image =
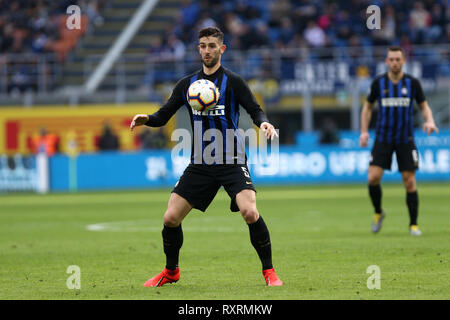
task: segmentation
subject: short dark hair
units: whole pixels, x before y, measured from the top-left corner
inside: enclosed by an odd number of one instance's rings
[[[203,37],[210,37],[210,36],[218,38],[219,42],[222,43],[223,43],[224,35],[222,31],[219,28],[215,27],[208,27],[200,30],[198,34],[198,39],[199,39]]]
[[[404,54],[405,56],[403,48],[399,46],[391,46],[389,47],[388,48],[388,52],[391,51],[400,51],[404,57]]]

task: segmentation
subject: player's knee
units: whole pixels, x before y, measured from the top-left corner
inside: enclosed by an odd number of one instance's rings
[[[415,191],[416,187],[415,179],[414,176],[407,176],[403,177],[403,183],[405,187],[405,189],[409,192]]]
[[[370,174],[369,172],[368,179],[368,184],[374,186],[374,185],[378,185],[380,183],[381,179],[381,177],[380,176],[375,174]]]
[[[259,217],[259,214],[256,208],[252,207],[247,207],[242,209],[241,208],[241,212],[242,216],[246,223],[251,224],[249,223],[253,223],[257,221]]]
[[[164,225],[168,227],[177,227],[181,222],[177,215],[172,212],[168,211],[164,214]]]
[[[369,173],[367,177],[368,182],[371,186],[375,186],[379,184],[380,184],[381,179],[381,175],[378,171],[369,169]]]

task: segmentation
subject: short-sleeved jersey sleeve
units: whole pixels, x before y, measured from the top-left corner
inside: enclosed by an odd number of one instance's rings
[[[371,84],[369,93],[367,97],[367,101],[370,103],[372,103],[376,101],[380,94],[379,89],[379,82],[377,77]]]
[[[420,80],[414,79],[412,81],[414,96],[414,97],[417,103],[420,104],[426,100],[422,87],[419,81]]]

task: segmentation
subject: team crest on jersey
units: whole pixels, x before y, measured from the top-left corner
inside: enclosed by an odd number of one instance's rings
[[[408,93],[408,89],[405,87],[403,87],[401,91],[402,95],[407,95]]]
[[[209,116],[220,116],[225,115],[225,105],[216,105],[215,107],[207,111],[199,111],[192,108],[191,108],[194,115]]]

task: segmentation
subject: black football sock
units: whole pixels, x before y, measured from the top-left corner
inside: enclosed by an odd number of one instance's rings
[[[409,193],[407,191],[406,200],[409,212],[410,220],[410,225],[417,225],[418,211],[418,195],[417,191],[416,191]]]
[[[374,208],[375,209],[375,213],[382,213],[381,204],[382,192],[380,184],[374,186],[370,185],[368,186],[369,192],[370,197]]]
[[[181,224],[177,227],[168,227],[164,225],[162,232],[164,252],[166,256],[166,268],[170,270],[174,270],[178,267],[179,255],[180,248],[182,247],[183,241],[183,233],[182,229]]]
[[[269,232],[267,227],[262,217],[260,215],[259,218],[255,223],[248,224],[250,234],[250,238],[251,242],[257,253],[261,261],[263,270],[269,269],[273,268],[272,263],[272,257],[271,244]]]

